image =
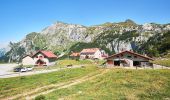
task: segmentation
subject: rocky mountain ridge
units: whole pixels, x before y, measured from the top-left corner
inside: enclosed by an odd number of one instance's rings
[[[81,51],[81,49],[88,47],[99,47],[111,53],[115,52],[119,52],[122,50],[128,50],[133,49],[131,50],[137,51],[142,50],[143,51],[140,53],[146,53],[146,50],[141,49],[141,47],[145,47],[146,43],[148,48],[150,49],[154,48],[148,44],[147,43],[150,38],[155,37],[156,37],[158,34],[160,38],[165,32],[170,31],[170,24],[162,24],[148,23],[141,25],[136,24],[135,22],[129,19],[123,22],[113,23],[108,22],[103,24],[86,27],[88,26],[86,26],[75,24],[70,24],[61,22],[57,22],[49,26],[44,29],[39,33],[35,32],[33,32],[27,35],[23,40],[19,42],[19,45],[24,48],[25,48],[25,53],[29,53],[38,50],[51,50],[55,52],[68,52],[68,53],[72,51]],[[151,39],[155,40],[151,42],[158,41],[160,40],[157,40]]]
[[[47,48],[52,50],[55,46],[62,46],[60,47],[55,49],[67,49],[72,45],[77,42],[83,42],[87,43],[95,41],[97,39],[96,37],[100,36],[102,33],[107,31],[114,30],[115,33],[112,34],[122,34],[126,32],[135,31],[140,34],[138,34],[139,36],[132,39],[136,41],[146,41],[155,34],[170,30],[170,26],[169,24],[165,25],[152,23],[147,23],[143,25],[139,25],[134,22],[135,21],[129,20],[124,21],[126,22],[114,23],[106,23],[99,25],[91,26],[89,27],[81,25],[73,24],[69,24],[61,22],[58,22],[44,29],[39,33],[46,36],[46,40],[48,45],[50,46]],[[123,41],[119,41],[119,46],[118,43],[116,41],[116,39],[115,39],[112,41],[114,45],[114,49],[110,49],[112,48],[108,46],[112,44],[107,44],[108,49],[113,50],[114,50],[117,52],[124,48],[125,49],[132,49],[131,44],[122,40]]]

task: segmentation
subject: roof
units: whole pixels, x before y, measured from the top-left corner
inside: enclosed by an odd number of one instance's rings
[[[98,50],[101,50],[98,48],[86,48],[88,49],[84,49],[80,52],[83,53],[94,53]]]
[[[32,58],[32,56],[28,55],[26,55],[22,57],[22,59],[26,58],[28,56]]]
[[[123,51],[119,53],[112,55],[107,58],[106,59],[114,57],[124,53],[129,53],[134,55],[139,56],[146,59],[153,60],[153,59],[147,56],[142,55],[134,52],[125,50],[126,51]]]
[[[80,53],[76,52],[74,52],[69,56],[77,57],[75,56],[80,56]]]
[[[41,53],[47,57],[50,58],[57,58],[57,56],[51,51],[40,51],[42,50],[38,51],[31,57],[33,57],[39,53]]]

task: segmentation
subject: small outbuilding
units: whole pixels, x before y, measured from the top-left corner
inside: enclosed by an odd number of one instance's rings
[[[123,51],[119,53],[118,53],[108,57],[107,59],[106,57],[107,61],[107,66],[122,66],[127,67],[125,66],[130,67],[136,66],[140,67],[151,66],[152,64],[148,61],[152,60],[153,60],[153,59],[147,56],[142,55],[134,52],[132,51]]]
[[[22,60],[22,64],[25,65],[34,65],[34,63],[35,63],[33,59],[30,55],[27,55],[23,57]]]
[[[80,53],[78,52],[73,52],[70,54],[70,58],[73,59],[79,59],[80,55]]]

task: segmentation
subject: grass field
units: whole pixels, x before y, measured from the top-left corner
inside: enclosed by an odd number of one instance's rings
[[[95,77],[94,79],[90,80],[74,85],[71,86],[67,88],[59,89],[56,90],[47,94],[44,94],[46,100],[55,100],[59,99],[70,100],[111,100],[113,99],[124,100],[169,100],[170,98],[170,70],[162,70],[144,69],[140,70],[126,69],[122,69],[114,68],[112,69],[108,69],[108,71],[100,76]],[[61,71],[43,74],[34,75],[30,76],[19,77],[4,79],[0,79],[0,99],[11,96],[15,96],[15,95],[29,92],[41,87],[53,84],[57,84],[59,83],[72,81],[76,79],[80,79],[88,74],[95,75],[100,74],[100,72],[105,70],[107,69],[101,68],[97,68],[95,65],[91,64],[91,61],[85,61],[65,60],[61,60],[58,65],[65,66],[71,64],[76,65],[87,64],[85,68],[66,69]],[[39,90],[35,92],[33,92],[33,95],[36,95],[36,93],[41,93],[42,91],[46,91],[51,88],[54,89],[58,87],[48,87],[41,90]]]
[[[68,69],[63,70],[56,72],[49,73],[45,74],[41,74],[29,76],[16,77],[12,78],[4,79],[0,79],[0,99],[4,97],[6,97],[18,94],[29,91],[36,88],[51,84],[67,81],[77,78],[81,77],[87,74],[99,70],[96,67],[92,66],[87,66],[86,68],[82,68]]]
[[[165,67],[170,67],[170,59],[165,59],[167,60],[156,60],[152,62],[159,65],[167,66]]]
[[[64,60],[57,60],[56,64],[54,66],[44,67],[35,67],[34,70],[40,70],[49,69],[53,69],[60,68],[67,67],[67,65],[74,65],[72,66],[77,65],[89,65],[87,64],[92,65],[92,61],[88,60],[76,60],[66,59]]]
[[[87,64],[91,64],[93,63],[89,60],[58,60],[57,63],[58,66],[63,66],[70,65],[70,64],[74,65]]]
[[[59,99],[64,100],[114,100],[163,100],[169,100],[170,98],[170,70],[138,70],[118,69],[110,69],[110,71],[102,76],[99,77],[93,80],[76,85],[69,88],[57,90],[53,92],[46,95],[44,95],[47,100],[55,100]]]

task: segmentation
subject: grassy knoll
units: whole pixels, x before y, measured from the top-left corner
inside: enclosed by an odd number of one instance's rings
[[[161,65],[165,66],[170,67],[170,59],[165,59],[167,60],[156,60],[152,62],[159,65]]]
[[[87,74],[95,71],[99,69],[94,66],[87,66],[84,68],[79,68],[71,69],[67,69],[55,72],[43,74],[34,75],[30,76],[14,77],[15,78],[0,79],[0,99],[4,97],[10,96],[26,92],[36,88],[51,84],[55,84],[61,82],[70,81],[68,80],[76,79],[83,76],[87,75]]]
[[[100,65],[101,64],[105,62],[105,60],[94,60],[96,61],[92,60],[88,60],[90,59],[84,60],[72,60],[68,59],[70,60],[58,60],[56,64],[58,66],[64,66],[72,64],[73,65],[77,65],[90,64],[94,64],[95,63]]]
[[[58,63],[60,65],[67,65],[71,64],[74,65],[87,64],[91,64],[91,61],[87,60],[59,60]]]
[[[34,70],[40,70],[49,69],[53,69],[60,68],[67,67],[67,65],[74,65],[72,66],[77,65],[85,65],[89,64],[92,65],[92,61],[88,60],[73,60],[69,59],[65,59],[63,60],[57,60],[56,64],[54,66],[46,67],[35,67]]]
[[[58,60],[56,64],[57,65],[53,67],[64,67],[68,65],[80,65],[87,64],[91,64],[93,63],[89,60]]]
[[[118,69],[110,69],[110,71],[103,75],[93,80],[76,85],[69,88],[57,90],[53,92],[46,95],[44,95],[47,100],[56,100],[60,98],[60,99],[65,100],[114,100],[142,100],[161,100],[165,99],[169,100],[170,98],[170,70],[138,70]]]

